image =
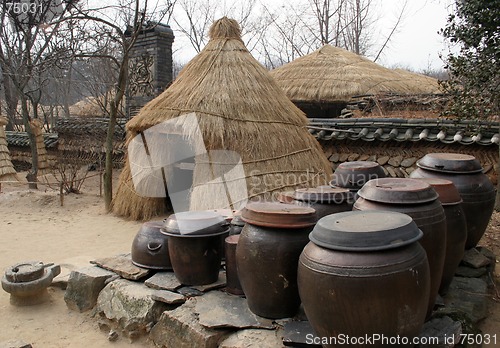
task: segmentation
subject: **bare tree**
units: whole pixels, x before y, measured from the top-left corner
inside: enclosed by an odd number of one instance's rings
[[[75,56],[82,58],[95,58],[108,59],[112,62],[117,73],[109,106],[109,120],[105,145],[106,153],[104,179],[104,193],[105,207],[109,212],[111,205],[113,191],[112,184],[113,165],[112,161],[113,149],[113,137],[120,106],[124,97],[127,83],[130,52],[139,35],[144,31],[144,26],[149,19],[153,18],[152,13],[156,13],[155,21],[160,21],[165,18],[169,19],[175,3],[168,1],[162,9],[157,3],[150,7],[147,0],[117,0],[114,4],[96,8],[83,9],[73,18],[79,20],[82,24],[80,28],[82,35],[86,33],[93,33],[93,37],[87,37],[87,48]],[[109,44],[116,45],[118,51],[108,52]]]
[[[24,128],[29,135],[32,155],[32,168],[28,176],[30,181],[36,181],[38,172],[38,156],[34,136],[31,130],[30,121],[32,117],[37,117],[37,105],[40,99],[40,78],[47,67],[59,59],[63,48],[53,44],[58,41],[60,35],[65,29],[65,21],[70,14],[77,0],[66,0],[61,3],[57,3],[52,0],[40,0],[32,7],[30,2],[3,2],[0,9],[0,64],[4,78],[4,91],[10,98],[7,102],[9,110],[9,116],[14,117],[12,112],[18,98],[21,105],[21,111]],[[29,107],[30,102],[35,114],[30,115]]]

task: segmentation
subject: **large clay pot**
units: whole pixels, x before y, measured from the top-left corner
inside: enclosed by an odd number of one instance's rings
[[[334,339],[369,337],[374,335],[411,340],[419,335],[425,319],[429,295],[430,283],[429,268],[425,251],[417,241],[423,234],[408,215],[395,212],[371,211],[363,212],[355,211],[331,215],[320,219],[310,235],[311,242],[305,247],[300,257],[298,269],[298,281],[300,294],[306,315],[317,336],[334,342]],[[389,345],[379,341],[372,342],[349,341],[349,347],[385,347]],[[335,347],[341,345],[323,344],[323,347]]]
[[[236,263],[236,248],[239,240],[240,234],[235,234],[229,236],[225,238],[225,252],[226,260],[225,264],[226,274],[226,291],[231,294],[238,295],[244,295],[239,279]]]
[[[168,247],[173,270],[175,275],[179,282],[185,285],[204,285],[213,283],[217,281],[219,274],[223,252],[224,239],[229,233],[229,225],[222,215],[213,211],[190,211],[174,214],[166,219],[165,225],[161,232],[169,237]]]
[[[254,313],[262,317],[275,319],[295,316],[300,304],[297,283],[297,265],[300,254],[308,241],[308,235],[317,220],[314,209],[285,203],[256,203],[248,203],[242,212],[242,218],[246,223],[240,235],[236,250],[237,269],[241,285],[247,299],[249,309]]]
[[[439,293],[444,296],[446,293],[458,266],[463,258],[465,245],[467,237],[466,221],[465,214],[462,207],[462,200],[458,191],[454,184],[449,180],[433,178],[423,178],[419,180],[425,181],[435,189],[439,196],[438,198],[442,205],[446,216],[446,253],[441,283]]]
[[[162,234],[160,230],[163,226],[164,222],[163,220],[155,220],[143,223],[136,235],[133,241],[131,249],[131,255],[132,263],[143,268],[159,270],[171,270],[172,267],[168,250],[168,236]]]
[[[425,177],[446,179],[452,181],[458,190],[463,200],[462,206],[465,214],[467,227],[467,239],[465,247],[467,249],[475,247],[483,236],[493,212],[496,194],[494,186],[486,175],[482,173],[482,168],[479,162],[474,156],[462,154],[448,153],[432,153],[426,155],[416,163],[419,168],[411,173],[410,177],[415,178],[421,178]]]
[[[446,242],[446,223],[445,214],[436,192],[430,185],[420,180],[406,178],[384,178],[368,181],[358,193],[359,197],[353,206],[353,210],[380,210],[404,213],[410,216],[423,233],[423,237],[419,242],[426,251],[431,273],[431,279],[430,294],[427,315],[431,315],[441,282],[445,258]]]
[[[335,169],[330,185],[340,187],[347,188],[353,192],[357,192],[364,184],[370,180],[380,178],[385,178],[386,176],[384,170],[377,162],[369,161],[352,161],[342,163]]]
[[[321,218],[324,216],[340,212],[348,211],[352,210],[352,204],[354,203],[353,196],[348,189],[336,187],[321,186],[323,187],[297,189],[294,191],[284,192],[278,195],[278,198],[281,202],[294,204],[302,206],[308,206],[316,210],[317,218]]]

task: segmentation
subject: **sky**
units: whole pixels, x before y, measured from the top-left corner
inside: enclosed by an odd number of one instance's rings
[[[444,39],[437,31],[445,27],[451,6],[454,0],[372,0],[376,21],[372,35],[375,41],[374,47],[380,47],[384,38],[392,29],[402,8],[402,4],[406,1],[405,15],[388,45],[384,50],[382,55],[376,62],[382,65],[392,68],[403,68],[418,72],[433,70],[441,70],[444,65],[439,56],[440,52],[446,55],[447,49]],[[196,54],[182,34],[176,33],[174,45],[175,54],[173,58],[182,63],[186,63]],[[175,23],[170,23],[175,32]],[[286,0],[290,1],[300,1],[298,0]]]
[[[446,26],[448,15],[451,10],[450,4],[454,1],[446,0],[408,0],[407,14],[403,21],[399,31],[395,35],[384,55],[378,63],[390,67],[395,66],[420,71],[428,69],[438,70],[442,68],[444,64],[439,58],[439,53],[447,54],[448,50],[445,41],[438,31]],[[382,4],[382,12],[390,15],[385,15],[380,21],[380,26],[390,27],[400,7],[401,0],[381,0]]]

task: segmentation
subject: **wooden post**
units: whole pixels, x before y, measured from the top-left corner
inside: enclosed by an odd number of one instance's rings
[[[63,206],[64,202],[63,186],[63,182],[61,182],[60,185],[60,205]]]

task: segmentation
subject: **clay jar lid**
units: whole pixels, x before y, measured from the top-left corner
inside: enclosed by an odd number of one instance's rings
[[[455,205],[461,203],[462,199],[458,190],[452,181],[444,179],[436,178],[420,178],[416,180],[421,180],[427,183],[432,186],[439,196],[438,198],[440,202],[444,205]]]
[[[314,203],[340,204],[346,201],[349,197],[350,192],[348,188],[332,187],[319,187],[315,188],[307,188],[299,189],[295,190],[294,194],[294,198],[297,200]]]
[[[391,249],[410,244],[420,239],[424,235],[410,216],[402,213],[389,211],[349,211],[326,216],[320,219],[308,237],[315,244],[328,249],[347,251],[373,251]]]
[[[422,180],[406,178],[383,178],[379,179],[373,179],[366,183],[358,192],[359,196],[367,200],[384,203],[401,204],[414,204],[430,202],[437,199],[438,195],[434,189],[429,184]]]
[[[170,236],[188,237],[213,236],[226,233],[228,230],[228,223],[222,215],[214,211],[187,211],[170,215],[165,221],[164,227],[161,229],[161,233]]]
[[[242,220],[250,224],[265,227],[288,228],[300,228],[312,226],[316,223],[317,218],[315,209],[292,204],[273,202],[253,202],[247,204],[245,208],[242,211]]]
[[[369,161],[353,161],[351,162],[345,162],[340,164],[336,169],[333,175],[332,180],[330,183],[331,186],[337,186],[352,189],[360,189],[367,181],[378,178],[385,178],[386,176],[384,170],[377,162]]]
[[[473,156],[464,154],[450,153],[431,153],[426,155],[417,161],[417,166],[423,169],[439,172],[461,174],[469,174],[482,172],[483,168],[477,159]]]

